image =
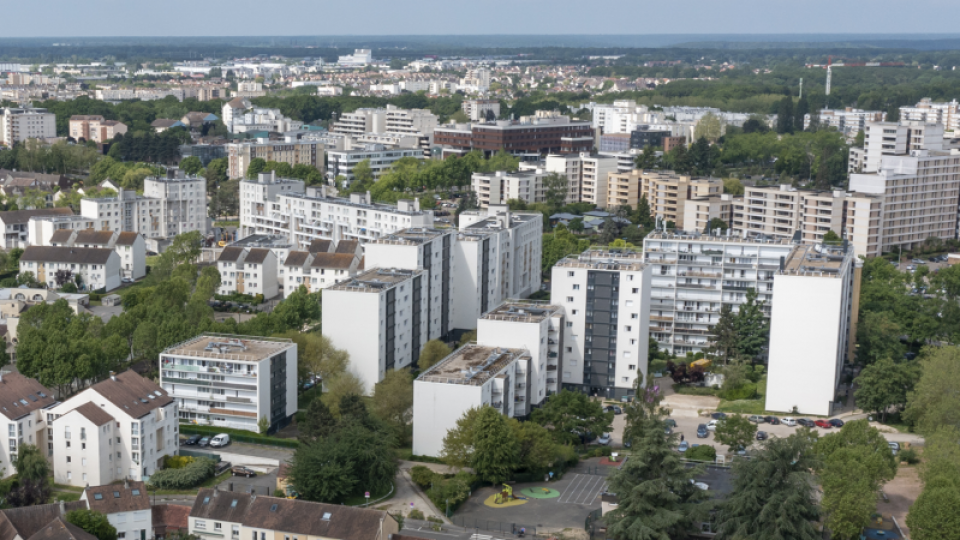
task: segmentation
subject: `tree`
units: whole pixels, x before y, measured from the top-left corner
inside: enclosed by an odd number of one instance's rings
[[[66,515],[66,521],[77,526],[96,537],[99,540],[117,540],[117,531],[115,527],[111,525],[106,515],[96,511],[84,509],[71,510]]]
[[[339,407],[339,412],[341,421],[348,421],[356,423],[366,423],[369,418],[369,412],[359,394],[349,394],[341,396]]]
[[[196,175],[203,169],[203,165],[199,157],[193,156],[184,158],[180,161],[179,168],[189,175]]]
[[[269,420],[264,414],[257,423],[259,434],[266,434],[268,431],[271,425]]]
[[[723,361],[724,363],[729,364],[736,359],[739,352],[737,346],[738,342],[737,321],[737,315],[733,312],[730,304],[725,303],[721,305],[719,317],[716,324],[710,330],[714,337],[713,345],[708,348],[707,352],[712,358]]]
[[[517,468],[518,462],[519,449],[507,419],[498,410],[488,406],[483,406],[479,411],[473,431],[473,455],[470,463],[478,477],[494,484],[498,484],[509,479],[513,471]]]
[[[450,354],[450,347],[441,340],[435,339],[427,342],[420,353],[418,362],[418,366],[421,371],[425,371]]]
[[[915,424],[921,434],[933,433],[942,426],[960,426],[960,352],[960,348],[952,345],[938,348],[923,349],[920,361],[922,368],[922,374],[913,391],[908,394],[908,403],[904,416]]]
[[[716,441],[729,447],[730,452],[735,452],[742,448],[747,448],[753,441],[756,435],[757,430],[757,426],[751,422],[746,417],[739,415],[728,415],[716,428],[714,436]]]
[[[792,134],[794,130],[794,124],[793,99],[789,96],[785,96],[779,103],[778,107],[776,132],[779,134]]]
[[[809,103],[805,96],[801,96],[797,102],[794,111],[794,129],[799,131],[804,129],[805,117],[810,111]]]
[[[570,440],[572,434],[577,433],[585,435],[589,433],[596,434],[610,432],[612,424],[613,413],[604,412],[601,404],[595,401],[591,401],[587,395],[569,390],[562,390],[547,398],[542,407],[534,410],[531,416],[531,420],[550,429],[558,442],[565,442]]]
[[[413,396],[413,377],[409,370],[389,370],[384,379],[375,385],[373,400],[373,410],[383,420],[394,427],[397,434],[404,434],[412,418]]]
[[[858,326],[857,333],[857,355],[860,362],[868,365],[882,358],[900,358],[904,348],[900,341],[900,336],[904,333],[900,326],[896,323],[891,313],[883,311],[880,312],[864,309],[864,314]]]
[[[204,171],[204,176],[207,181],[206,185],[208,193],[213,193],[220,185],[228,180],[228,162],[226,158],[218,158],[210,161]]]
[[[836,243],[841,241],[840,236],[836,234],[833,230],[828,230],[823,237],[823,243]]]
[[[444,437],[440,458],[449,466],[461,468],[470,466],[474,445],[474,427],[479,414],[479,408],[470,408],[457,421],[455,427],[449,430]]]
[[[956,511],[960,506],[960,489],[954,486],[942,485],[935,487],[925,488],[910,508],[906,521],[912,540],[960,540],[960,514]]]
[[[266,161],[261,158],[253,158],[250,162],[247,169],[246,174],[246,178],[251,179],[256,179],[258,176],[258,174],[264,171],[266,165]]]
[[[352,170],[353,178],[349,186],[349,193],[363,193],[369,190],[374,184],[374,175],[368,158],[359,162]]]
[[[14,464],[18,477],[22,481],[27,480],[42,483],[47,482],[51,472],[50,467],[48,462],[39,449],[35,445],[27,444],[21,444],[16,455],[16,460]]]
[[[728,229],[728,224],[720,218],[712,218],[707,225],[704,231],[704,234],[713,234],[713,231],[720,229],[721,234]]]
[[[734,484],[732,493],[721,503],[716,518],[719,539],[772,540],[789,538],[799,540],[819,540],[821,536],[814,525],[820,516],[814,491],[815,484],[811,470],[815,469],[816,459],[811,449],[812,439],[809,431],[802,430],[786,438],[776,438],[767,441],[758,453],[749,460],[738,460],[734,465]]]
[[[316,332],[301,333],[297,330],[290,330],[277,336],[289,339],[297,344],[298,372],[304,373],[305,378],[313,381],[322,380],[326,384],[347,369],[350,361],[349,355],[346,351],[335,348],[330,338]]]
[[[646,195],[642,195],[639,201],[632,221],[642,226],[646,229],[652,229],[655,223],[649,202]]]
[[[694,138],[697,139],[703,138],[707,141],[711,142],[715,142],[723,135],[723,122],[718,116],[710,112],[701,117],[694,130]]]
[[[335,416],[340,416],[340,407],[341,399],[345,396],[362,394],[364,390],[363,384],[357,376],[348,370],[334,376],[328,381],[324,381],[324,387],[325,393],[321,398]]]
[[[637,155],[635,159],[635,165],[637,169],[643,170],[647,170],[659,168],[661,160],[660,156],[657,155],[657,149],[652,146],[645,146],[641,154]]]
[[[517,469],[526,471],[536,475],[544,474],[553,468],[558,458],[558,447],[548,429],[533,422],[521,422],[511,418],[509,421],[514,438],[517,442],[518,447],[517,464]]]
[[[920,375],[919,365],[915,362],[905,363],[896,363],[889,358],[883,358],[863,368],[855,381],[857,388],[855,396],[857,406],[866,411],[874,411],[880,418],[881,422],[885,422],[890,408],[895,407],[901,410],[906,406],[908,394],[912,391]]]
[[[769,320],[764,316],[763,309],[765,302],[757,300],[758,295],[756,289],[750,288],[747,292],[745,302],[740,306],[736,317],[737,345],[738,353],[746,358],[752,359],[758,356],[766,346],[769,340]]]
[[[543,177],[542,183],[544,191],[544,200],[553,213],[558,210],[566,201],[568,194],[569,186],[568,188],[569,181],[567,177],[558,173],[552,172]]]
[[[688,468],[673,446],[677,434],[667,435],[663,427],[663,418],[658,413],[642,417],[642,427],[636,430],[640,437],[633,437],[633,456],[618,470],[610,476],[608,482],[610,491],[618,494],[618,506],[604,516],[610,537],[626,540],[669,540],[675,538],[683,538],[695,530],[695,525],[707,515],[708,507],[702,503],[708,495],[693,484],[693,479],[703,471],[700,467]]]
[[[306,413],[302,422],[298,422],[299,439],[301,443],[309,444],[326,437],[333,433],[337,426],[337,420],[326,405],[321,399],[313,399],[307,409]]]

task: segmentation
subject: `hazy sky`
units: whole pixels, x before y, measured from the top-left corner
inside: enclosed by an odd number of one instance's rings
[[[960,16],[960,0],[678,0],[412,0],[374,0],[352,1],[310,0],[229,0],[221,3],[208,0],[47,0],[40,2],[0,0],[4,37],[85,36],[389,35],[456,34],[633,34],[824,33],[957,33]]]

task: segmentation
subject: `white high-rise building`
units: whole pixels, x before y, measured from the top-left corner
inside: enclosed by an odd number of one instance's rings
[[[917,121],[929,124],[939,124],[943,125],[946,132],[952,132],[956,133],[960,126],[960,103],[955,99],[950,102],[934,102],[929,98],[924,98],[913,107],[907,106],[900,107],[900,119],[906,121]]]
[[[561,260],[552,269],[551,296],[553,303],[563,308],[566,316],[562,337],[562,368],[560,382],[562,388],[610,399],[619,399],[633,395],[638,376],[645,380],[648,370],[649,329],[651,313],[651,299],[652,269],[639,252],[593,249]]]
[[[297,344],[288,339],[214,334],[203,334],[165,349],[160,355],[160,384],[178,406],[180,422],[226,427],[258,432],[258,421],[267,419],[271,433],[287,425],[297,409]]]
[[[486,208],[490,205],[505,205],[510,199],[521,200],[527,203],[535,203],[544,202],[546,193],[543,184],[543,178],[547,173],[542,169],[537,168],[532,170],[514,171],[497,171],[490,173],[474,173],[471,178],[471,188],[477,196],[477,203],[482,208]]]
[[[364,67],[372,63],[373,63],[372,53],[370,49],[355,49],[354,53],[350,55],[339,56],[337,63],[340,67],[351,67],[349,68]]]
[[[568,180],[568,190],[567,203],[582,202],[592,203],[602,208],[606,207],[608,199],[608,191],[607,186],[609,174],[618,172],[618,160],[615,156],[593,155],[586,152],[582,152],[578,154],[550,154],[545,159],[543,168],[549,173],[555,173],[565,176]]]
[[[43,139],[56,137],[56,115],[41,108],[11,108],[7,107],[0,109],[0,145],[11,146],[15,143],[31,139]]]
[[[864,129],[867,123],[872,122],[883,122],[886,118],[886,112],[880,111],[869,111],[848,107],[841,110],[823,109],[816,113],[818,115],[821,128],[835,128],[847,137],[852,138],[856,137],[857,133]],[[804,116],[804,129],[808,128],[812,119],[812,115],[808,114]]]

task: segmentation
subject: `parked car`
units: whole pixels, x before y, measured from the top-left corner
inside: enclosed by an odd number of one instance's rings
[[[686,452],[689,447],[689,445],[687,441],[683,441],[679,444],[678,448],[678,452]]]
[[[611,441],[611,437],[609,433],[602,433],[598,439],[597,438],[597,443],[601,445],[609,445]]]
[[[632,441],[628,440],[625,440],[623,443],[623,447],[628,449],[632,447]]]
[[[234,466],[231,471],[233,476],[243,476],[247,478],[257,476],[257,473],[253,470],[249,468],[241,466]]]
[[[818,427],[826,429],[829,429],[833,427],[829,421],[821,419],[819,419],[814,422],[814,424]]]
[[[908,265],[906,268],[906,270],[910,271],[914,271],[916,267],[913,265]]]
[[[130,277],[125,277],[121,279],[122,284],[123,283],[133,283],[133,279],[129,278]]]
[[[837,428],[841,428],[844,426],[844,422],[842,420],[838,419],[830,419],[828,421],[830,425]]]
[[[724,419],[726,418],[726,414],[722,412],[716,412],[711,414],[711,418],[712,418],[716,420]]]
[[[232,467],[232,463],[228,461],[221,461],[216,464],[215,471],[215,475],[218,475],[229,469]]]
[[[756,439],[761,441],[763,440],[767,440],[768,436],[768,434],[764,431],[758,431],[756,434]]]
[[[613,411],[615,415],[619,415],[623,413],[623,411],[621,407],[617,406],[613,406]]]
[[[928,263],[925,260],[916,258],[918,259],[914,259],[910,262],[912,262],[916,264],[920,264],[923,265]]]
[[[205,447],[209,445],[210,441],[210,437],[203,437],[198,441],[197,445],[201,447]]]
[[[193,435],[183,441],[184,446],[185,445],[195,445],[200,441],[202,437],[199,435]]]
[[[707,425],[707,430],[710,431],[715,431],[718,426],[723,422],[719,420],[711,420]]]
[[[741,446],[738,447],[737,454],[740,456],[746,456],[747,453],[745,447],[741,445]]]
[[[703,491],[708,491],[710,486],[706,483],[698,481],[693,480],[695,479],[690,479],[690,483],[692,484],[699,489]]]
[[[796,420],[796,423],[804,427],[815,427],[815,423],[808,419],[802,418]]]
[[[664,419],[667,426],[675,428],[676,426],[677,425],[675,420],[671,418]]]
[[[899,443],[895,442],[888,442],[888,445],[895,456],[897,455],[900,449],[900,447]]]
[[[209,445],[212,447],[222,447],[226,446],[230,444],[230,436],[227,434],[218,434],[210,440]]]
[[[709,436],[709,432],[706,425],[704,424],[699,424],[697,430],[697,437],[700,438],[706,438]]]
[[[764,416],[758,415],[752,415],[747,419],[751,422],[758,423],[765,423],[766,420]]]
[[[773,416],[766,416],[765,419],[766,423],[773,425],[778,425],[781,423],[779,419]]]
[[[788,418],[786,417],[781,419],[782,424],[791,427],[796,427],[797,425],[797,420],[792,418]]]
[[[665,429],[665,435],[669,436],[670,435],[673,433],[673,429],[669,426],[665,426],[664,431]]]

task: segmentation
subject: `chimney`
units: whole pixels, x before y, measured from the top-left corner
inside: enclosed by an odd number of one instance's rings
[[[114,371],[110,371],[109,374],[110,378],[114,381],[116,381],[116,375]]]

